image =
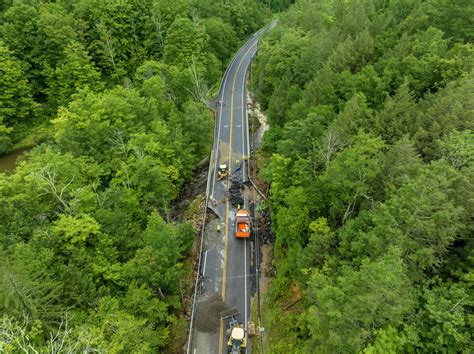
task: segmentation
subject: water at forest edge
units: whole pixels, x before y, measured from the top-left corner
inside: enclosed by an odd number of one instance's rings
[[[23,155],[26,152],[30,151],[33,148],[29,147],[27,148],[23,148],[15,151],[3,156],[0,156],[0,173],[6,172],[8,171],[13,173],[17,165],[17,159]]]

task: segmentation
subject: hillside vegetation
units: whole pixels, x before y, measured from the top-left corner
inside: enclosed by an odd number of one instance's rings
[[[183,261],[188,255],[196,234],[191,226],[172,222],[169,211],[170,203],[177,198],[197,163],[209,154],[215,122],[205,103],[217,85],[230,58],[246,38],[264,25],[267,12],[257,1],[145,0],[92,0],[56,1],[2,0],[0,6],[0,152],[4,153],[39,127],[43,128],[42,144],[33,149],[12,175],[0,174],[0,352],[55,352],[158,353],[173,345],[181,350],[179,341],[187,332],[181,330],[179,338],[170,334],[171,328],[183,328],[183,286]]]
[[[260,175],[271,184],[269,204],[276,241],[274,251],[276,275],[264,301],[267,353],[313,353],[470,352],[474,346],[473,298],[474,272],[473,240],[474,190],[474,66],[473,30],[474,6],[471,1],[428,0],[360,1],[321,0],[317,1],[299,1],[280,17],[278,24],[262,41],[253,74],[253,86],[268,115],[270,130],[265,134],[262,156],[266,163]]]

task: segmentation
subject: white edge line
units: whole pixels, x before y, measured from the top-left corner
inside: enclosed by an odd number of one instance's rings
[[[211,195],[214,195],[214,191],[216,176],[216,172],[218,165],[219,150],[220,138],[220,133],[222,113],[222,106],[224,95],[225,88],[230,69],[234,64],[237,58],[243,50],[251,40],[249,40],[239,49],[226,69],[223,80],[221,82],[220,91],[220,96],[221,104],[219,108],[219,117],[217,127],[217,137],[215,157],[215,164],[213,174],[212,188]],[[228,167],[231,168],[231,166]]]
[[[203,270],[203,278],[205,275],[206,266],[207,260],[207,255],[208,251],[206,250],[204,254]]]
[[[247,239],[244,239],[244,275],[245,287],[244,285],[245,291],[245,314],[244,318],[245,322],[244,326],[246,331],[247,331],[247,326],[248,320],[247,316],[248,312],[247,295]]]
[[[246,156],[245,149],[244,128],[244,114],[246,103],[244,100],[244,94],[246,81],[246,77],[248,68],[248,66],[245,71],[243,76],[241,101],[242,106],[241,113],[241,118],[242,124],[241,122],[242,139],[243,155]],[[242,166],[242,177],[244,181],[245,179],[245,164],[243,160],[243,158],[241,162]]]
[[[250,150],[249,135],[248,113],[247,108],[247,102],[245,105],[245,116],[247,129],[246,133],[247,143],[247,158],[248,156],[247,162],[247,166],[249,167],[250,156],[251,154]],[[258,38],[257,40],[257,44],[256,48],[258,49]],[[252,59],[249,65],[251,66],[253,59]],[[249,66],[249,68],[248,70],[252,70],[251,69]],[[246,173],[249,173],[249,168],[248,168],[248,172]],[[250,174],[249,176],[248,175],[250,181]],[[255,54],[256,53],[252,54],[255,55]]]
[[[219,154],[220,134],[221,126],[222,110],[222,106],[219,109],[219,116],[217,126],[217,136],[215,154],[215,164],[213,174],[211,195],[214,196],[214,191],[216,176],[216,171],[218,166]],[[226,71],[224,81],[223,88],[225,88],[226,80],[227,82],[227,76],[228,71]],[[224,89],[220,89],[222,90],[220,98],[221,102],[221,106],[223,101],[223,95]]]
[[[186,353],[189,354],[190,352],[192,338],[192,334],[194,318],[196,303],[198,284],[199,283],[200,267],[202,259],[202,252],[204,236],[204,232],[206,223],[207,210],[208,198],[209,200],[208,189],[206,192],[206,207],[203,214],[202,224],[201,231],[201,236],[199,252],[199,257],[196,275],[194,292],[193,297],[193,301],[189,326],[188,339]],[[211,168],[211,160],[209,163],[209,168]]]

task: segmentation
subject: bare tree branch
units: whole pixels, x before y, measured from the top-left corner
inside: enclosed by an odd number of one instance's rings
[[[69,203],[65,200],[64,194],[70,185],[74,182],[75,176],[72,177],[63,187],[59,187],[56,178],[56,172],[48,167],[43,167],[39,172],[35,174],[35,177],[44,183],[40,187],[44,192],[44,194],[51,194],[62,206],[65,212],[71,214],[71,209]]]
[[[327,168],[335,155],[344,145],[341,139],[339,134],[333,129],[328,129],[325,133],[320,144],[317,145],[317,150],[322,158],[324,163],[326,169]]]
[[[158,45],[162,53],[164,50],[164,38],[163,34],[164,32],[162,27],[163,23],[162,13],[158,10],[158,12],[153,14],[152,13],[151,20],[155,27],[155,31],[157,42]]]
[[[186,89],[193,97],[197,101],[199,101],[206,104],[210,96],[211,90],[208,89],[204,80],[200,76],[197,69],[196,61],[194,56],[192,56],[190,68],[191,72],[192,85],[191,89],[187,88]]]
[[[100,36],[102,46],[113,68],[114,73],[117,73],[116,60],[115,62],[116,53],[114,39],[110,31],[102,21],[98,23],[97,22],[96,26]]]
[[[109,140],[114,148],[115,147],[122,152],[125,157],[128,157],[129,151],[130,149],[126,140],[125,135],[122,130],[116,129],[115,129],[112,135],[109,139]]]

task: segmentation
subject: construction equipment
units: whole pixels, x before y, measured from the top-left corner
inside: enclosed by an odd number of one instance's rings
[[[229,353],[236,354],[240,354],[245,353],[247,345],[247,338],[246,331],[243,325],[238,323],[237,317],[239,314],[238,308],[234,307],[227,310],[221,312],[221,318],[223,321],[227,319],[229,320],[227,328],[226,334],[229,338],[227,343]]]
[[[256,327],[254,322],[252,321],[248,321],[247,327],[248,329],[248,334],[251,338],[255,336],[256,334]]]
[[[242,209],[237,211],[236,218],[236,232],[235,234],[236,238],[249,238],[250,236],[250,216],[249,211],[245,209]]]
[[[220,164],[218,170],[218,180],[223,179],[225,177],[229,176],[229,172],[228,168],[226,164]]]

